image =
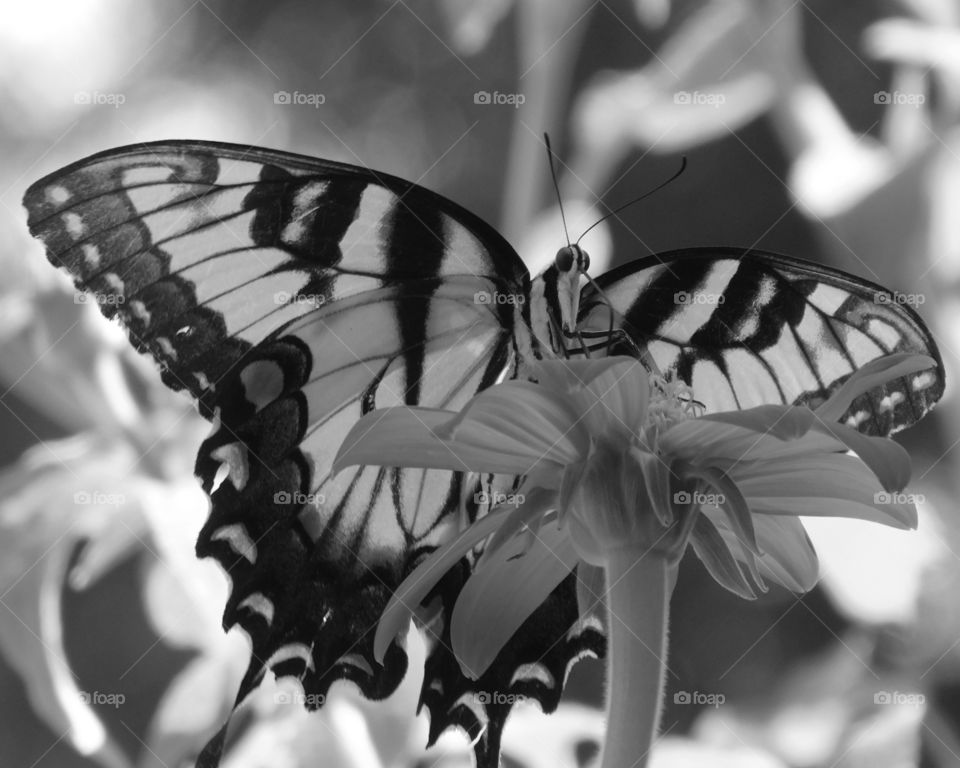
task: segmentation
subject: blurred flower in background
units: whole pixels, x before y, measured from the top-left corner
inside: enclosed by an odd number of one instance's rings
[[[535,271],[565,243],[541,135],[551,133],[571,240],[611,209],[666,180],[689,157],[686,173],[659,193],[611,217],[584,239],[595,272],[649,253],[688,245],[731,244],[767,248],[839,266],[911,296],[939,342],[952,384],[958,352],[958,141],[960,12],[952,0],[903,0],[886,4],[772,0],[619,0],[557,4],[539,0],[329,3],[279,2],[264,10],[226,2],[4,1],[0,40],[0,260],[5,278],[0,289],[0,461],[0,654],[4,659],[0,761],[5,766],[179,766],[187,763],[226,715],[249,649],[244,640],[219,628],[227,582],[212,562],[196,562],[192,545],[208,506],[191,473],[205,425],[187,400],[164,390],[152,365],[132,352],[122,334],[76,294],[28,236],[20,200],[28,184],[53,169],[107,147],[162,138],[193,138],[250,143],[359,163],[415,180],[455,199],[501,228]],[[774,589],[755,606],[742,606],[717,591],[699,566],[686,567],[674,595],[667,705],[655,766],[871,766],[954,765],[960,752],[960,634],[956,450],[960,407],[950,388],[943,407],[904,438],[914,456],[921,524],[913,534],[805,521],[823,561],[824,588],[802,599]],[[467,741],[452,733],[426,753],[424,721],[413,718],[420,681],[409,679],[389,703],[365,702],[348,686],[335,686],[320,713],[304,713],[296,688],[267,684],[252,700],[223,765],[310,766],[318,752],[342,766],[469,765]],[[528,744],[551,745],[539,765],[588,765],[600,739],[601,665],[584,663],[570,676],[567,708],[548,718],[529,707],[514,714],[503,744],[516,764],[538,765]]]

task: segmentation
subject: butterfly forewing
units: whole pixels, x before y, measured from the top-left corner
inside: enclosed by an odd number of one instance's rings
[[[606,339],[613,309],[615,340],[607,350],[630,354],[645,349],[663,373],[672,372],[692,386],[694,397],[711,412],[772,404],[803,404],[816,407],[864,364],[895,351],[930,355],[938,366],[891,382],[856,399],[845,419],[866,433],[887,435],[918,421],[944,393],[944,372],[937,347],[919,316],[887,289],[829,268],[767,252],[729,248],[702,248],[667,252],[625,265],[596,279],[603,296],[591,285],[584,286],[580,308],[580,330],[589,337]]]
[[[365,169],[262,149],[198,142],[167,142],[117,149],[80,161],[32,185],[25,198],[31,232],[45,242],[51,262],[69,271],[78,287],[95,295],[104,314],[121,318],[134,345],[159,361],[167,386],[192,392],[215,429],[199,450],[197,472],[214,503],[196,549],[219,560],[233,582],[223,623],[242,626],[252,638],[253,654],[238,703],[268,671],[297,677],[316,702],[338,678],[353,680],[368,697],[381,698],[393,692],[406,670],[406,656],[393,644],[382,667],[372,658],[373,631],[389,596],[415,563],[465,521],[486,512],[475,491],[510,490],[515,478],[485,479],[432,470],[350,468],[333,477],[329,467],[345,433],[363,412],[400,403],[459,409],[477,391],[518,373],[537,348],[528,328],[528,303],[483,301],[495,293],[527,297],[530,277],[513,250],[493,229],[457,205],[416,185]],[[557,705],[567,667],[579,654],[603,651],[598,631],[578,632],[572,575],[506,647],[491,671],[477,682],[464,677],[447,645],[449,629],[440,622],[423,686],[435,736],[454,723],[478,736],[475,747],[480,766],[496,766],[499,735],[510,707],[472,695],[481,689],[537,696],[548,711]],[[473,561],[469,558],[437,588],[445,620]],[[204,754],[214,763],[223,744],[223,730]]]

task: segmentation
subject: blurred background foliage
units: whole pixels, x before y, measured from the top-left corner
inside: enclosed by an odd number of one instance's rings
[[[219,630],[226,581],[213,564],[194,562],[191,545],[207,509],[190,473],[204,427],[186,400],[163,391],[151,366],[128,350],[121,334],[76,296],[28,235],[20,200],[30,182],[93,151],[153,139],[194,138],[255,144],[362,164],[431,186],[499,226],[534,272],[564,243],[541,136],[552,135],[572,236],[611,208],[651,188],[689,161],[681,178],[596,228],[584,242],[593,255],[593,272],[657,251],[714,244],[765,248],[840,267],[912,297],[938,340],[951,379],[946,400],[932,417],[902,437],[915,459],[913,491],[923,496],[920,531],[905,534],[847,522],[810,524],[823,564],[823,584],[803,599],[775,590],[752,605],[725,593],[690,559],[674,594],[665,732],[655,766],[950,766],[960,764],[960,525],[956,513],[960,416],[954,390],[959,341],[960,162],[960,9],[953,0],[598,0],[463,0],[251,3],[216,0],[124,3],[119,0],[3,2],[0,30],[0,266],[0,431],[0,765],[18,768],[185,766],[226,714],[248,650],[243,640]],[[425,725],[413,719],[419,681],[411,680],[387,704],[364,703],[344,684],[318,714],[303,713],[292,689],[268,684],[245,712],[226,766],[351,766],[469,765],[464,741],[451,737],[424,753]],[[521,707],[504,742],[512,765],[587,765],[601,736],[602,665],[586,661],[571,675],[567,706],[552,719]],[[281,93],[313,95],[313,103],[282,103]]]

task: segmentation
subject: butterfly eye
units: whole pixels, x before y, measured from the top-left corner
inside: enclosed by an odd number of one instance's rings
[[[555,264],[558,271],[565,273],[570,271],[574,263],[574,256],[572,247],[568,246],[559,250],[555,257]]]
[[[588,254],[580,248],[580,254],[579,265],[580,271],[585,272],[589,271],[590,265],[590,258]]]

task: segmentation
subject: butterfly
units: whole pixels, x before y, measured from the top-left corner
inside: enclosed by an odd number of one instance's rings
[[[252,639],[251,661],[236,698],[237,707],[268,672],[298,678],[311,702],[322,702],[332,682],[349,679],[371,700],[389,696],[406,674],[407,658],[400,640],[392,644],[381,667],[372,656],[377,618],[397,585],[429,553],[488,510],[490,500],[516,487],[517,479],[423,470],[357,467],[332,475],[330,468],[343,436],[361,415],[379,407],[408,404],[458,409],[478,391],[505,379],[527,376],[533,361],[556,356],[630,354],[687,382],[707,411],[785,402],[816,406],[865,363],[892,352],[928,353],[937,366],[870,391],[856,400],[844,418],[868,434],[889,434],[918,420],[943,394],[945,372],[933,339],[916,313],[881,286],[818,265],[754,249],[697,248],[650,255],[581,284],[589,256],[576,244],[561,248],[553,264],[533,279],[511,245],[487,223],[446,198],[402,179],[360,167],[267,149],[196,141],[169,141],[118,148],[83,159],[33,184],[25,195],[31,233],[45,243],[50,262],[69,271],[78,287],[104,299],[96,302],[106,316],[120,318],[136,348],[154,357],[169,388],[191,392],[214,431],[199,448],[196,471],[213,504],[197,545],[197,555],[216,558],[232,580],[223,626],[240,626]],[[466,557],[419,607],[433,635],[420,700],[430,711],[430,743],[450,726],[461,726],[472,738],[479,768],[497,766],[502,728],[513,701],[535,697],[545,711],[556,709],[569,668],[580,657],[605,653],[603,617],[579,616],[574,573],[569,576],[525,623],[479,680],[466,679],[450,649],[449,614],[474,562]],[[224,747],[226,724],[201,754],[200,764],[215,766]]]

